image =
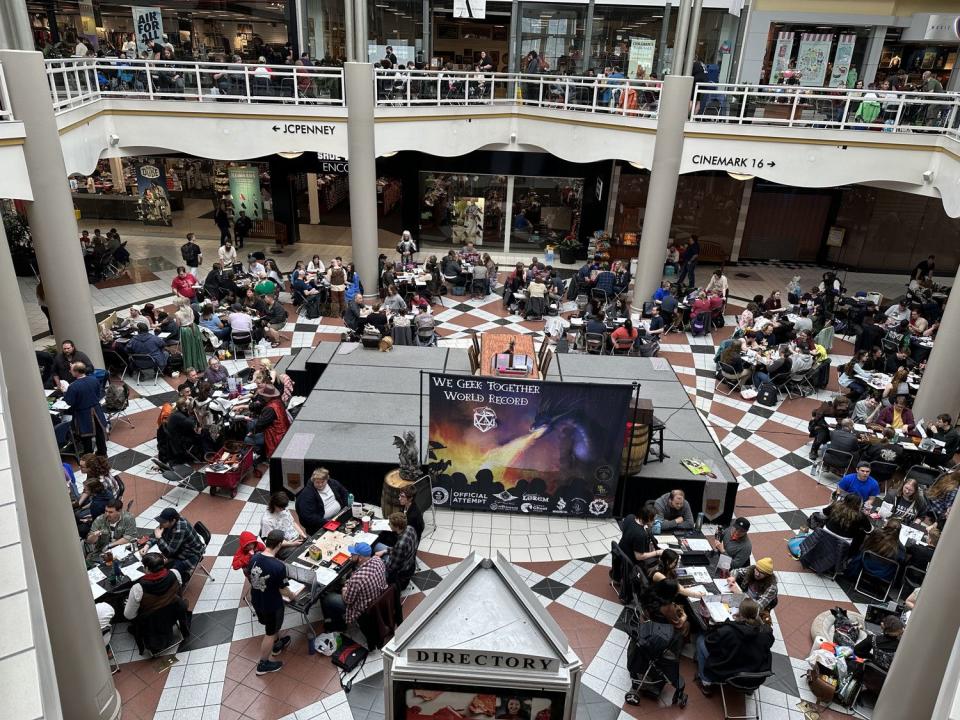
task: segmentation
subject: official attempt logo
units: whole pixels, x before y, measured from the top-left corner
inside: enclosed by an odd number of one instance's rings
[[[447,489],[442,487],[433,487],[432,498],[435,505],[446,505],[449,500],[449,493]]]
[[[484,406],[475,408],[473,415],[473,423],[476,428],[482,432],[487,432],[497,427],[497,415],[491,408]]]

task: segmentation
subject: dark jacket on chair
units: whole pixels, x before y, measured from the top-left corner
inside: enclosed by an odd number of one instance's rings
[[[357,623],[366,640],[368,650],[380,649],[392,638],[398,625],[402,622],[402,612],[398,589],[393,585],[389,585],[379,598],[358,617]]]
[[[753,625],[742,622],[723,622],[706,633],[705,641],[708,653],[705,668],[706,675],[712,681],[722,682],[740,673],[760,673],[770,671],[772,664],[771,650],[774,640],[772,629],[765,625]]]

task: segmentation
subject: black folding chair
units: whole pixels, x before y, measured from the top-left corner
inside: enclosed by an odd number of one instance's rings
[[[895,583],[900,566],[896,561],[879,555],[869,550],[865,550],[862,555],[861,568],[854,587],[856,591],[880,603],[885,603]],[[866,569],[866,562],[869,557],[872,562],[892,570],[889,580]],[[869,581],[875,581],[879,587],[884,589],[881,596],[871,594],[864,589],[866,585],[861,586],[861,582],[865,577]]]
[[[764,684],[766,680],[775,674],[771,671],[753,673],[747,672],[739,673],[720,683],[721,696],[724,712],[724,720],[761,720],[761,704],[758,697],[754,704],[755,712],[748,715],[731,715],[727,705],[725,694],[725,688],[729,688],[751,696]]]

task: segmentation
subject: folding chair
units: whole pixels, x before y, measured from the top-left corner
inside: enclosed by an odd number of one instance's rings
[[[724,712],[724,720],[762,720],[761,702],[758,697],[754,704],[755,712],[748,715],[731,715],[726,702],[725,693],[726,687],[736,690],[745,695],[753,696],[758,689],[765,683],[767,679],[775,674],[771,671],[752,673],[747,672],[739,673],[720,683],[721,696]]]
[[[159,468],[164,479],[175,484],[174,489],[181,488],[186,489],[190,489],[189,483],[194,474],[194,470],[192,466],[184,464],[169,464],[157,458],[151,458],[151,461]],[[176,507],[179,503],[179,498],[172,501]],[[161,497],[170,502],[166,493]]]
[[[740,374],[729,364],[718,362],[717,365],[720,371],[721,376],[720,381],[732,388],[724,394],[729,396],[735,391],[740,390],[743,386],[743,379]]]
[[[917,588],[921,586],[926,574],[926,571],[910,564],[904,567],[903,580],[897,600],[898,604],[902,602],[911,593]],[[910,591],[905,593],[906,589]]]
[[[857,710],[856,707],[862,692],[866,690],[878,696],[882,689],[886,679],[888,672],[872,661],[866,661],[863,666],[863,673],[860,686],[858,689],[851,706],[851,711],[857,716],[867,720],[871,717]]]
[[[251,332],[232,332],[230,340],[232,353],[234,357],[237,357],[238,349],[247,350],[253,346],[253,336]]]
[[[820,461],[817,473],[817,483],[822,485],[831,486],[827,483],[822,482],[822,476],[825,469],[839,469],[838,480],[848,473],[853,463],[853,453],[827,448],[824,455]]]
[[[128,371],[132,376],[135,371],[137,375],[137,385],[141,384],[144,372],[154,372],[154,386],[159,385],[159,376],[162,370],[156,360],[151,356],[147,354],[131,354],[128,359],[128,363],[121,378],[125,377]]]
[[[548,351],[544,356],[542,360],[539,364],[539,371],[541,379],[545,380],[547,375],[548,370],[553,358],[554,353]]]
[[[862,554],[861,569],[853,589],[868,597],[881,603],[885,603],[894,584],[900,567],[898,562],[881,556],[867,549]],[[870,572],[865,568],[868,557],[874,562],[891,569],[892,573],[889,580]],[[874,580],[884,589],[881,596],[872,595],[860,585],[865,575],[868,580]]]
[[[102,633],[105,651],[106,651],[111,674],[115,674],[120,671],[120,666],[111,644],[112,636],[112,626],[108,626],[107,628],[102,629]]]
[[[627,337],[625,338],[618,338],[613,340],[610,351],[610,355],[629,355],[633,348],[634,344],[634,339]]]
[[[202,521],[196,521],[193,525],[194,529],[203,541],[205,548],[210,544],[212,536],[211,532]],[[197,569],[205,574],[211,582],[215,582],[215,580],[210,574],[208,570],[203,566],[202,562],[197,564]]]
[[[601,333],[585,333],[585,349],[588,354],[595,354],[602,355],[604,351],[605,335]]]
[[[125,384],[122,385],[124,392],[124,399],[121,407],[111,410],[104,408],[108,424],[108,429],[107,436],[109,439],[110,431],[114,420],[125,422],[131,428],[135,427],[129,418],[127,412],[129,405],[129,392]]]
[[[888,484],[898,470],[898,466],[894,463],[890,463],[881,461],[874,461],[870,463],[871,474],[881,485],[881,491],[885,493]]]
[[[913,478],[917,480],[919,485],[926,489],[932,486],[942,473],[939,469],[924,465],[914,465],[909,468],[905,474],[904,481]]]

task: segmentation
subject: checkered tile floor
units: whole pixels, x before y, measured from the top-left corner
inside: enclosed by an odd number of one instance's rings
[[[178,663],[160,673],[154,661],[140,659],[124,624],[119,625],[112,644],[123,669],[113,678],[123,697],[125,718],[190,719],[283,718],[333,720],[382,720],[382,663],[377,652],[369,658],[349,697],[343,693],[329,658],[307,654],[305,633],[299,617],[289,616],[285,625],[293,637],[282,672],[258,678],[253,672],[262,630],[244,601],[242,575],[229,569],[241,530],[257,530],[267,498],[268,477],[245,480],[236,499],[209,495],[195,482],[191,488],[173,488],[151,465],[159,405],[173,398],[177,378],[130,385],[136,396],[131,406],[132,428],[118,422],[108,445],[112,463],[123,474],[140,528],[153,528],[155,514],[172,501],[189,520],[202,520],[214,535],[203,564],[211,577],[196,573],[185,592],[194,614],[192,637],[177,652]],[[812,575],[790,559],[784,544],[810,511],[827,503],[829,492],[811,477],[806,422],[819,398],[793,399],[767,409],[725,394],[715,383],[712,360],[716,345],[733,332],[731,323],[706,338],[673,333],[665,339],[661,349],[716,437],[739,484],[737,513],[751,518],[754,555],[773,557],[780,585],[780,602],[775,612],[774,677],[758,694],[765,718],[803,718],[797,703],[811,699],[802,676],[811,641],[810,623],[820,613],[838,605],[863,609],[862,600],[845,580],[838,583]],[[593,720],[625,720],[629,717],[721,717],[720,698],[703,698],[693,684],[693,662],[684,658],[683,674],[689,685],[690,703],[684,710],[669,707],[669,696],[634,707],[622,701],[629,684],[624,657],[627,642],[623,611],[608,583],[609,543],[620,535],[613,521],[595,521],[440,511],[420,546],[419,569],[403,606],[406,614],[427,596],[458,561],[472,550],[507,554],[565,633],[586,667],[580,711]],[[482,298],[446,298],[436,308],[442,344],[459,345],[472,333],[495,329],[543,336],[544,322],[529,322],[504,310],[499,295]],[[284,344],[273,355],[339,338],[343,323],[330,317],[308,322],[291,311]],[[836,365],[852,352],[849,344],[838,340],[832,350]],[[834,370],[824,399],[837,388]],[[250,362],[241,360],[230,363],[234,369]]]

